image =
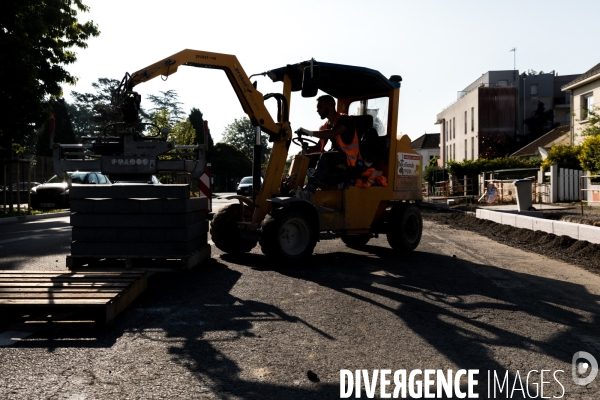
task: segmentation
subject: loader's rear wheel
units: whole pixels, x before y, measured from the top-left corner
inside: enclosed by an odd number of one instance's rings
[[[240,204],[230,204],[221,209],[215,214],[211,223],[211,227],[210,232],[212,240],[217,248],[229,254],[239,254],[248,252],[256,246],[257,241],[251,239],[243,238],[237,224],[241,219],[242,208]]]
[[[371,238],[371,234],[366,233],[364,234],[351,235],[343,234],[341,235],[341,239],[348,247],[353,248],[360,248],[365,246]]]
[[[266,216],[262,223],[262,233],[260,241],[261,249],[266,256],[274,258],[295,259],[300,259],[312,254],[317,240],[315,230],[310,219],[305,212],[292,210],[278,210]]]
[[[423,226],[422,217],[419,208],[413,204],[398,204],[391,209],[387,223],[388,227],[387,236],[387,241],[392,248],[397,251],[412,251],[417,247],[421,239]]]

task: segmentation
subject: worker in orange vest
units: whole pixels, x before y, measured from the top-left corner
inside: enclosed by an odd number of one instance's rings
[[[301,127],[295,132],[299,135],[319,138],[319,145],[308,147],[307,154],[321,152],[321,155],[316,165],[315,172],[309,179],[307,184],[304,188],[304,193],[302,197],[310,199],[316,190],[318,186],[322,185],[331,169],[341,164],[347,167],[354,167],[361,164],[359,149],[359,141],[355,131],[355,127],[354,122],[350,116],[337,112],[335,99],[331,96],[327,95],[322,95],[317,100],[317,112],[322,119],[327,119],[326,123],[321,126],[318,131],[310,131]],[[332,147],[330,151],[324,152],[328,140],[332,141]]]

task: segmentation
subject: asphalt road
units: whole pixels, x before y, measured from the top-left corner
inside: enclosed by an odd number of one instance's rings
[[[506,390],[516,388],[512,398],[522,398],[528,389],[532,397],[541,385],[541,370],[545,370],[544,398],[600,399],[600,377],[586,386],[575,385],[571,376],[573,353],[584,350],[600,360],[600,277],[573,266],[496,243],[472,233],[426,222],[421,245],[412,253],[399,255],[390,249],[384,237],[373,239],[364,250],[348,249],[339,239],[320,242],[308,262],[292,265],[268,263],[258,246],[245,256],[231,257],[214,248],[211,260],[191,271],[154,273],[149,279],[148,290],[102,332],[63,331],[26,333],[4,331],[0,338],[11,344],[0,348],[0,398],[111,398],[309,399],[340,398],[340,370],[399,370],[432,369],[439,370],[478,369],[476,392],[480,398],[494,398],[488,394],[488,370],[502,378],[508,370],[508,386],[495,398],[506,398]],[[55,269],[68,253],[69,235],[68,218],[0,227],[0,269]],[[466,391],[466,379],[460,380],[462,390]]]

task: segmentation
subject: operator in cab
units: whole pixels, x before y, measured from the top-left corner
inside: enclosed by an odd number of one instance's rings
[[[311,131],[301,127],[295,132],[299,135],[319,138],[319,144],[308,148],[307,154],[322,153],[316,164],[315,173],[310,177],[301,194],[302,198],[310,201],[318,186],[324,185],[330,180],[332,169],[337,169],[335,176],[341,179],[351,171],[362,164],[359,152],[359,141],[355,131],[355,125],[351,116],[337,112],[335,99],[329,95],[322,95],[317,100],[317,112],[322,120],[328,120],[316,131]],[[333,143],[330,151],[324,151],[326,145],[329,140]]]

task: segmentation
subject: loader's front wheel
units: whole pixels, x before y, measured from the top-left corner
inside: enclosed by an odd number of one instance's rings
[[[231,254],[239,254],[248,252],[255,247],[257,241],[251,239],[243,238],[237,224],[241,219],[242,208],[240,204],[231,204],[222,208],[215,214],[211,223],[211,227],[210,232],[212,240],[216,247],[225,252]]]
[[[423,226],[422,217],[419,208],[413,204],[399,203],[391,209],[387,223],[388,228],[387,233],[387,241],[392,248],[397,251],[412,251],[417,247],[421,239]]]
[[[267,257],[289,259],[293,260],[303,258],[312,254],[317,240],[315,230],[309,217],[306,212],[295,210],[278,210],[266,216],[262,223],[262,232],[260,243],[262,251]]]
[[[351,235],[343,234],[341,235],[341,239],[348,247],[353,248],[360,248],[366,246],[371,237],[372,234],[366,233],[364,234]]]

